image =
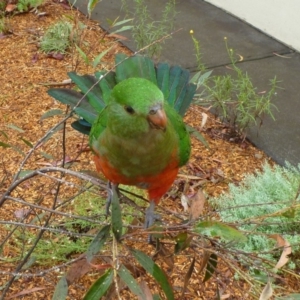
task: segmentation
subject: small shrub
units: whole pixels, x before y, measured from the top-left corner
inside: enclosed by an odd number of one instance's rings
[[[175,0],[168,0],[162,12],[161,20],[153,20],[145,3],[145,0],[134,0],[134,12],[129,12],[127,2],[126,0],[122,0],[123,8],[127,14],[133,15],[134,19],[133,23],[132,34],[134,40],[136,44],[137,49],[141,49],[148,46],[144,51],[145,54],[150,57],[159,57],[162,50],[162,41],[155,43],[153,42],[159,39],[164,37],[172,31],[174,18],[176,14],[175,9]]]
[[[258,119],[262,122],[263,115],[269,115],[274,119],[272,112],[272,108],[275,108],[275,105],[271,103],[271,99],[274,97],[276,89],[278,88],[278,83],[276,76],[270,80],[270,90],[263,94],[258,94],[254,85],[247,72],[243,72],[237,65],[234,50],[228,47],[227,40],[225,37],[226,49],[231,61],[231,67],[235,73],[234,77],[228,74],[217,76],[211,76],[209,80],[205,82],[208,99],[207,101],[201,103],[212,107],[217,116],[221,118],[222,121],[228,124],[232,134],[237,134],[241,136],[245,136],[246,129],[252,125],[257,123]]]
[[[46,53],[52,53],[50,52],[65,54],[70,46],[75,42],[78,37],[73,28],[73,26],[70,22],[66,21],[59,21],[59,22],[55,24],[48,28],[41,40],[40,45],[41,50]]]
[[[211,203],[217,207],[222,220],[227,222],[236,224],[240,229],[247,232],[247,242],[238,246],[240,249],[249,253],[258,253],[259,256],[275,262],[274,256],[275,240],[269,236],[275,234],[282,235],[284,239],[290,243],[294,253],[299,251],[300,239],[299,231],[300,213],[299,195],[300,187],[300,164],[298,168],[289,166],[286,168],[278,166],[272,168],[269,164],[264,164],[263,171],[253,175],[248,175],[239,187],[233,184],[229,185],[229,192],[217,198],[211,199]]]
[[[30,10],[31,9],[35,9],[42,4],[44,0],[18,0],[17,4],[17,10],[20,12],[26,12]]]

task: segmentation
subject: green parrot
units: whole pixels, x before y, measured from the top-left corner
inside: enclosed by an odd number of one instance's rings
[[[146,212],[145,227],[151,226],[155,220],[154,210],[163,195],[169,190],[177,175],[179,168],[187,163],[191,148],[189,134],[182,118],[190,104],[197,88],[194,84],[189,83],[189,72],[178,66],[170,67],[167,63],[162,63],[155,66],[152,60],[146,57],[138,56],[127,57],[123,54],[116,54],[116,72],[96,72],[94,76],[88,75],[80,76],[72,72],[68,74],[82,92],[78,92],[68,89],[51,89],[47,92],[53,97],[63,103],[70,105],[81,118],[72,124],[73,128],[81,132],[89,135],[89,143],[94,155],[94,159],[97,171],[102,173],[115,188],[120,184],[133,185],[148,191],[150,205]]]

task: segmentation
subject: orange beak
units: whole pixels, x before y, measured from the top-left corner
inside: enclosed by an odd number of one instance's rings
[[[161,105],[156,105],[150,109],[149,112],[148,116],[147,118],[150,124],[153,128],[158,129],[165,130],[167,123],[167,117],[165,112]]]

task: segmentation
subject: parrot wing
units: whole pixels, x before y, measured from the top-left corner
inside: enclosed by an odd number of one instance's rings
[[[160,88],[164,95],[165,99],[182,117],[190,105],[196,90],[196,85],[189,82],[189,71],[178,66],[171,66],[166,63],[161,63],[156,66],[150,58],[139,55],[128,57],[124,54],[117,54],[115,58],[116,67],[115,71],[99,71],[93,75],[85,75],[81,76],[72,71],[68,75],[76,85],[79,91],[63,88],[55,88],[48,90],[48,94],[62,103],[69,105],[80,118],[80,119],[72,123],[73,128],[85,134],[89,134],[92,125],[109,102],[111,92],[116,84],[131,77],[144,78],[154,83]],[[170,119],[175,119],[171,121],[176,123],[175,118],[177,119],[176,114],[170,113]],[[105,123],[105,117],[102,123],[101,128]]]

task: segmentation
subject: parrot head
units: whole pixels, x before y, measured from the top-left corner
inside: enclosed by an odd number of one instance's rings
[[[121,134],[125,138],[138,137],[136,136],[146,134],[154,130],[158,130],[162,132],[166,131],[167,121],[167,117],[165,111],[165,103],[163,94],[159,88],[155,84],[148,80],[143,78],[129,78],[117,84],[114,88],[111,94],[111,100],[107,108],[107,115],[108,117],[107,126],[112,133],[117,135]]]

